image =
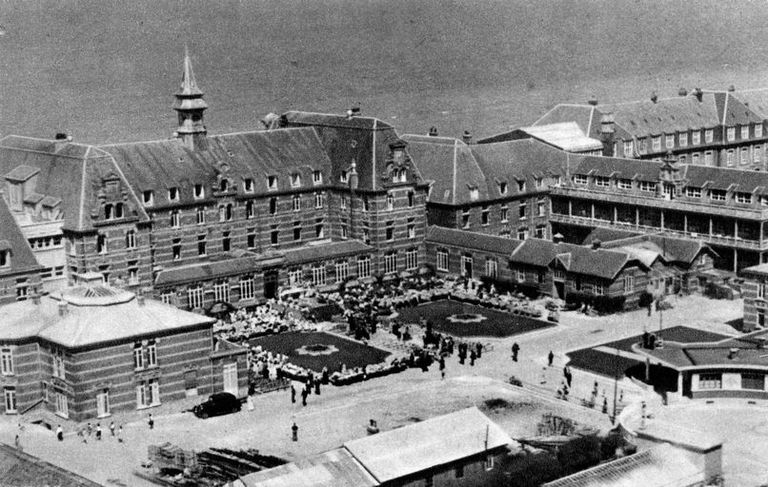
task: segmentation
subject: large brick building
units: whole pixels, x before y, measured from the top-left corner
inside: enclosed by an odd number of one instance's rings
[[[10,136],[0,141],[0,172],[9,187],[4,193],[19,222],[30,212],[14,201],[33,201],[45,197],[60,204],[55,215],[60,224],[50,232],[60,232],[60,251],[70,285],[91,273],[99,273],[105,282],[135,290],[151,287],[159,299],[186,309],[205,309],[222,300],[243,307],[276,295],[279,287],[306,280],[317,286],[339,283],[351,278],[416,270],[423,259],[423,240],[426,227],[425,207],[428,187],[413,163],[406,144],[388,123],[353,113],[341,115],[295,112],[269,117],[265,130],[210,136],[203,121],[207,105],[196,82],[189,57],[185,56],[181,88],[176,94],[177,130],[172,139],[96,146],[72,143],[65,135],[53,141]],[[57,264],[51,273],[62,271]]]
[[[239,395],[247,388],[246,349],[234,346],[214,345],[213,319],[184,311],[130,292],[100,285],[69,288],[62,292],[6,305],[2,308],[3,325],[0,329],[0,381],[4,394],[4,410],[6,414],[21,413],[39,404],[63,417],[78,420],[94,417],[106,417],[114,411],[149,408],[167,401],[194,395],[204,395],[223,390]]]
[[[7,303],[26,299],[31,295],[37,293],[39,288],[41,268],[16,221],[6,205],[5,201],[0,198],[0,305]]]

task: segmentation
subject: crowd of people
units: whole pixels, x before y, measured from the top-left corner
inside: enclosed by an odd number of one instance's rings
[[[292,331],[312,330],[316,328],[311,311],[308,307],[300,305],[295,299],[279,300],[272,299],[265,304],[249,309],[239,309],[230,313],[224,318],[220,318],[214,326],[214,332],[220,337],[232,342],[241,343],[255,337]]]

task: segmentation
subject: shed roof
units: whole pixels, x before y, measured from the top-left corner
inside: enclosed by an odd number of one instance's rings
[[[449,464],[476,455],[510,445],[514,442],[502,429],[479,411],[476,406],[449,414],[429,419],[415,424],[347,442],[343,445],[373,476],[377,481],[382,483],[414,474],[436,466]]]

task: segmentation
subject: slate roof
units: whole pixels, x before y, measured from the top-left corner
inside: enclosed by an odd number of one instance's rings
[[[614,278],[631,260],[626,252],[601,248],[595,249],[578,245],[565,243],[554,243],[548,240],[534,239],[525,240],[510,256],[510,262],[540,267],[547,267],[557,257],[565,268],[570,272],[588,276],[593,276],[608,279]]]
[[[682,452],[665,443],[632,455],[599,465],[556,480],[545,484],[544,487],[633,487],[641,485],[647,487],[686,487],[706,481],[704,470],[695,464]]]
[[[191,151],[176,139],[108,145],[99,147],[112,155],[130,183],[137,192],[154,191],[154,206],[184,204],[194,202],[193,188],[195,184],[204,184],[206,196],[210,196],[218,184],[218,176],[222,175],[234,181],[230,188],[244,195],[243,180],[248,177],[253,180],[255,194],[268,193],[267,176],[272,175],[278,176],[278,191],[290,190],[290,174],[301,173],[302,187],[312,187],[312,175],[314,170],[322,171],[324,180],[329,181],[331,169],[330,161],[315,131],[310,128],[293,128],[207,136],[205,149]],[[179,202],[170,202],[168,192],[169,187],[179,187]]]
[[[10,267],[0,268],[0,276],[8,274],[15,274],[29,272],[36,272],[43,268],[37,261],[26,239],[12,214],[7,206],[4,198],[0,195],[0,250],[11,250]]]
[[[98,487],[101,485],[79,475],[49,463],[29,454],[7,445],[0,443],[0,482],[5,487],[40,487],[45,486],[68,487]]]
[[[642,234],[639,233],[608,227],[597,227],[590,232],[590,233],[582,242],[583,245],[591,245],[595,240],[599,240],[602,244],[616,240],[619,240],[640,235]],[[606,245],[602,246],[606,248]]]
[[[90,301],[75,288],[69,288],[63,292],[41,297],[39,304],[29,300],[8,304],[3,307],[3,325],[0,329],[0,340],[13,341],[24,341],[37,337],[73,349],[149,336],[155,336],[203,326],[211,326],[215,319],[182,310],[148,298],[141,304],[128,291],[119,291],[119,297],[105,303],[101,296],[95,296]],[[59,305],[62,301],[67,303],[67,310],[62,317],[59,312]]]
[[[460,411],[426,420],[415,424],[346,442],[344,446],[366,469],[378,482],[382,483],[412,475],[436,466],[445,465],[492,450],[511,445],[514,441],[501,429],[474,406]]]
[[[392,125],[375,118],[359,116],[349,117],[340,115],[295,111],[288,111],[280,117],[279,125],[285,127],[313,127],[317,132],[330,160],[333,161],[332,181],[339,181],[341,170],[348,170],[353,161],[356,164],[360,188],[373,189],[381,189],[381,175],[385,169],[385,164],[390,155],[390,144],[401,141]]]
[[[615,123],[636,137],[641,137],[665,134],[692,129],[711,128],[718,126],[720,119],[715,101],[715,95],[711,93],[703,93],[701,103],[692,95],[683,97],[659,98],[655,103],[649,99],[605,105],[601,105],[599,109],[604,112],[610,112],[614,114]]]
[[[232,486],[255,487],[371,487],[379,485],[371,476],[354,458],[345,448],[340,448],[303,458],[293,462],[273,468],[253,473],[240,477],[238,482],[232,482]]]
[[[705,183],[710,188],[726,190],[734,186],[733,190],[747,193],[768,194],[768,173],[761,171],[750,171],[717,167],[693,165],[686,165],[680,169],[684,169],[684,175],[688,182],[688,186],[699,187],[704,187]]]
[[[732,96],[737,99],[743,104],[747,106],[750,110],[755,112],[759,117],[768,118],[768,89],[755,89],[751,90],[740,90],[732,93]]]
[[[60,199],[64,220],[64,228],[76,230],[88,230],[93,228],[92,210],[96,209],[94,214],[98,215],[98,210],[101,206],[97,196],[103,185],[103,178],[117,177],[122,180],[119,169],[110,155],[93,146],[71,143],[58,143],[48,140],[15,136],[8,136],[0,139],[0,177],[20,171],[26,174],[34,170],[39,170],[34,192],[50,198],[47,203]],[[133,193],[129,191],[126,215],[148,220],[147,216]]]
[[[707,245],[700,241],[689,239],[681,239],[656,234],[652,235],[638,235],[603,243],[603,248],[630,249],[628,248],[645,249],[657,253],[667,262],[679,262],[690,264],[699,256],[702,251],[711,251]]]
[[[497,254],[510,255],[521,243],[522,241],[503,237],[436,226],[429,226],[427,230],[425,241],[433,243],[460,247],[464,249],[470,249],[489,252]]]
[[[280,250],[284,256],[286,265],[294,265],[307,262],[312,262],[327,259],[332,259],[361,254],[370,253],[374,248],[358,240],[342,240],[338,241],[320,242],[295,248]]]
[[[648,160],[615,158],[611,157],[583,156],[576,155],[571,158],[571,175],[596,175],[608,177],[613,177],[625,179],[634,179],[642,181],[658,181],[659,177],[659,172],[663,164],[659,162]]]
[[[501,198],[535,191],[535,178],[564,175],[569,154],[539,141],[530,139],[493,143],[468,145],[456,139],[444,137],[430,137],[418,135],[404,135],[403,139],[408,142],[410,153],[423,178],[433,182],[428,199],[433,203],[460,205]],[[518,181],[526,181],[525,191],[519,191]],[[506,182],[507,193],[502,195],[500,182]],[[472,189],[477,189],[477,199],[472,198]]]

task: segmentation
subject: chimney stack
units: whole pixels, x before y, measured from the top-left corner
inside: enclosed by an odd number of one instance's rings
[[[735,348],[730,348],[728,357],[731,361],[732,360],[738,355],[739,349],[734,347]]]
[[[597,250],[601,248],[601,241],[598,239],[594,239],[592,242],[592,248],[593,250]]]
[[[593,95],[588,98],[587,103],[592,106],[597,106],[598,104],[598,100],[596,96],[594,95]]]
[[[68,311],[68,305],[66,301],[60,301],[58,304],[58,312],[59,316],[63,316],[62,317],[66,315]]]
[[[350,119],[356,116],[360,116],[361,112],[360,108],[356,106],[354,106],[347,110],[346,115],[347,113],[347,118]]]
[[[703,93],[701,89],[697,87],[693,90],[693,94],[699,102],[702,102],[703,97]]]
[[[678,95],[682,97],[688,96],[687,95],[688,93],[686,88],[682,87],[681,87],[678,92]]]
[[[733,92],[735,91],[735,87],[732,83],[731,85],[729,85],[728,90],[729,92]]]
[[[603,156],[612,157],[614,156],[613,152],[615,128],[614,123],[614,117],[613,113],[604,113],[601,118],[600,133],[601,142],[603,143]]]
[[[439,135],[438,130],[436,126],[432,126],[429,130],[429,131],[428,135],[431,137],[436,137]]]
[[[657,103],[658,99],[658,97],[655,91],[651,93],[650,99],[654,104]]]
[[[557,234],[553,235],[553,242],[557,244],[557,243],[561,243],[564,239],[564,236],[560,233],[555,233]]]
[[[472,142],[472,136],[470,131],[466,130],[465,130],[462,137],[465,144],[470,145]]]
[[[54,152],[58,152],[70,142],[73,140],[71,136],[69,136],[65,133],[60,132],[55,134],[54,145]]]

